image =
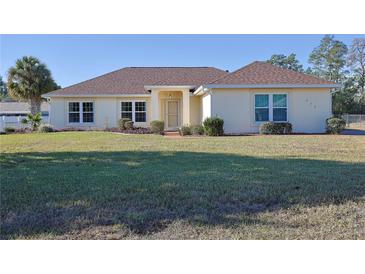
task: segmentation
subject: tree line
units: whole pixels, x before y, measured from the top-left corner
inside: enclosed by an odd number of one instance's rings
[[[303,66],[296,57],[296,54],[293,53],[287,56],[283,54],[274,54],[267,62],[277,66],[312,75],[341,84],[342,88],[333,91],[332,96],[332,110],[335,115],[339,115],[344,113],[359,114],[365,114],[365,38],[359,38],[353,39],[352,43],[349,48],[341,41],[335,39],[333,35],[325,35],[322,39],[319,46],[315,47],[309,56],[308,61],[310,65],[305,71]]]

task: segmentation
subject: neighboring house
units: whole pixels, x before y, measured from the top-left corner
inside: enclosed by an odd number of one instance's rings
[[[30,104],[26,102],[0,102],[0,116],[6,116],[10,117],[13,116],[17,117],[19,116],[23,116],[25,117],[29,112],[30,114]],[[41,112],[42,116],[47,117],[49,114],[49,103],[45,102],[44,101],[41,105]]]
[[[331,110],[331,89],[340,87],[337,84],[312,76],[277,67],[264,62],[255,62],[231,73],[216,68],[208,67],[128,67],[61,89],[45,94],[51,104],[50,121],[56,128],[76,127],[81,128],[98,128],[117,127],[120,117],[128,117],[134,121],[136,126],[147,127],[152,120],[164,120],[166,130],[174,130],[183,125],[199,125],[207,117],[219,117],[224,119],[224,129],[226,133],[257,133],[261,123],[267,121],[282,122],[287,121],[293,124],[293,132],[316,133],[325,132],[325,120],[332,115]]]
[[[28,113],[30,113],[30,107],[29,103],[25,102],[0,102],[0,131],[3,131],[5,127],[20,128],[25,126],[21,122],[22,119],[25,118]],[[42,102],[41,107],[42,120],[44,123],[48,123],[49,115],[49,104],[46,102]]]

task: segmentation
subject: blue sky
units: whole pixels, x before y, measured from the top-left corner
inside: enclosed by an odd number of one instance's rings
[[[26,55],[32,55],[39,58],[48,65],[57,83],[64,87],[127,66],[212,66],[231,71],[239,68],[255,60],[266,60],[273,54],[285,54],[296,53],[299,60],[306,68],[309,54],[318,44],[323,35],[0,35],[0,74],[6,79],[6,71],[14,64],[16,59]],[[365,35],[335,35],[335,38],[340,40],[349,46],[354,37],[365,37]]]

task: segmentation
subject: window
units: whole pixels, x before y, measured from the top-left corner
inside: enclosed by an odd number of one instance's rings
[[[287,94],[255,94],[255,121],[258,122],[270,121],[279,122],[283,122],[287,121]]]
[[[69,102],[69,123],[93,123],[94,121],[94,115],[93,102]]]
[[[269,95],[265,95],[255,95],[255,120],[259,122],[264,121],[269,121]]]
[[[121,102],[121,118],[128,118],[132,120],[134,122],[146,122],[146,102],[142,101],[124,101],[126,102]]]
[[[144,102],[135,102],[135,122],[146,122],[146,103]]]
[[[285,94],[273,94],[273,121],[287,121],[287,95]]]
[[[92,123],[94,122],[93,111],[93,103],[91,102],[83,102],[82,104],[83,116],[82,114],[83,119],[83,123]]]
[[[133,116],[132,111],[133,110],[132,106],[132,102],[122,102],[121,105],[121,118],[128,118],[132,120]]]
[[[79,123],[80,119],[80,107],[79,102],[69,102],[69,123]]]

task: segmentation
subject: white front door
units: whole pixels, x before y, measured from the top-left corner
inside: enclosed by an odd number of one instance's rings
[[[166,126],[167,129],[175,129],[178,127],[179,115],[178,116],[179,110],[179,105],[177,100],[168,100],[166,106],[166,121],[167,125]]]

